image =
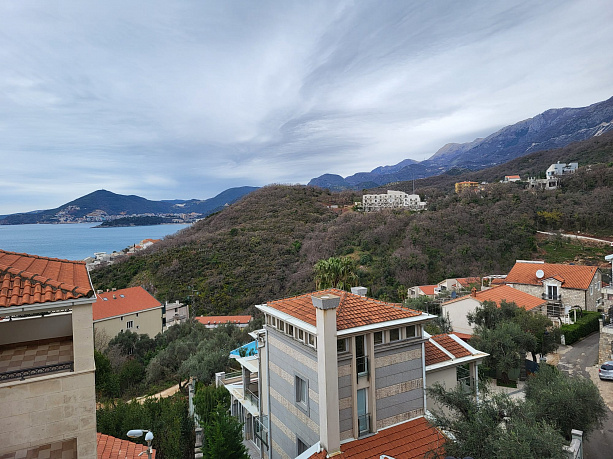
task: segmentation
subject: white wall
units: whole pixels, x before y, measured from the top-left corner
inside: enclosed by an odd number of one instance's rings
[[[70,312],[53,314],[42,317],[14,318],[0,322],[0,345],[10,344],[38,340],[66,337],[72,336],[72,317]]]
[[[467,315],[470,312],[474,312],[480,305],[479,301],[472,297],[469,297],[446,304],[442,304],[442,312],[443,316],[449,313],[449,318],[454,332],[457,332],[469,334],[473,334],[473,327],[468,324]]]

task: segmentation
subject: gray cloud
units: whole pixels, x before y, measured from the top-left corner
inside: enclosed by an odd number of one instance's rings
[[[0,5],[0,178],[0,214],[54,207],[99,188],[156,199],[207,198],[231,186],[305,182],[326,172],[347,175],[410,158],[424,160],[447,142],[463,142],[554,107],[587,105],[611,97],[613,58],[607,47],[613,40],[613,9],[606,0],[552,1],[537,2],[446,1],[436,2],[269,1],[207,2],[5,2]]]

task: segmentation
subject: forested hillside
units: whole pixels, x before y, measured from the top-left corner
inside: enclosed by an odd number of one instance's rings
[[[252,193],[234,205],[200,222],[144,252],[112,266],[91,272],[96,288],[121,288],[131,285],[143,285],[161,300],[193,299],[197,314],[228,313],[243,311],[252,306],[269,300],[314,290],[313,266],[318,260],[335,255],[350,256],[356,263],[360,284],[369,287],[369,296],[399,301],[409,286],[435,282],[448,277],[507,273],[515,260],[542,256],[535,235],[536,229],[578,231],[611,237],[613,225],[613,148],[610,137],[595,142],[590,140],[583,149],[575,144],[575,159],[597,157],[599,162],[563,180],[561,190],[535,193],[525,191],[521,185],[493,183],[483,192],[458,195],[448,190],[446,184],[418,187],[428,202],[428,210],[420,213],[399,211],[366,214],[329,208],[331,204],[350,205],[361,196],[346,192],[338,194],[305,186],[269,186]],[[549,165],[556,153],[547,152]],[[408,182],[393,188],[409,188]],[[453,181],[465,179],[458,175]]]

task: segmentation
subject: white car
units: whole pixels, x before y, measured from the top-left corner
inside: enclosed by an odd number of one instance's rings
[[[607,361],[602,364],[599,369],[599,376],[601,380],[613,380],[613,361]]]

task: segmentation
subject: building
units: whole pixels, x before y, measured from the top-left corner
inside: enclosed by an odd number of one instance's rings
[[[597,267],[577,265],[553,264],[536,261],[528,261],[518,260],[505,279],[505,284],[535,296],[547,300],[547,314],[551,317],[558,317],[567,315],[570,308],[576,306],[589,311],[596,311],[601,302],[601,275]]]
[[[96,298],[84,263],[10,252],[0,251],[0,318],[0,437],[0,457],[51,457],[96,459],[95,371],[93,353],[92,304]]]
[[[502,182],[506,183],[522,181],[519,175],[511,175],[509,176],[505,176],[504,181]]]
[[[95,332],[103,334],[110,338],[115,337],[120,331],[129,331],[148,335],[152,338],[162,331],[163,305],[142,287],[133,287],[124,289],[102,292],[98,292],[96,300],[93,305],[93,320]]]
[[[561,176],[574,173],[578,170],[578,163],[567,163],[569,164],[562,163],[562,164],[558,161],[557,163],[553,164],[547,169],[546,174],[546,178],[551,178],[557,176]]]
[[[146,457],[148,447],[144,445],[125,440],[99,433],[97,433],[97,455],[98,459],[136,459],[140,457]],[[155,459],[156,454],[156,450],[152,448],[152,459]],[[59,456],[58,457],[63,458],[63,456]]]
[[[543,190],[548,191],[557,189],[559,185],[559,178],[554,176],[544,179],[528,178],[528,184],[527,189],[533,191],[539,190]]]
[[[162,311],[163,313],[162,321],[163,325],[163,331],[165,331],[171,326],[186,322],[189,318],[189,305],[181,303],[178,300],[173,303],[169,303],[166,301]]]
[[[417,298],[421,296],[425,296],[433,298],[440,292],[440,288],[436,285],[423,285],[421,286],[416,286],[408,288],[408,298]]]
[[[230,324],[235,325],[240,328],[246,328],[253,319],[253,317],[248,315],[238,315],[236,316],[203,316],[195,317],[195,320],[206,326],[208,328],[215,328],[221,325]]]
[[[353,293],[332,289],[275,301],[255,306],[265,314],[265,328],[252,334],[257,338],[257,356],[237,358],[243,371],[235,375],[216,374],[217,383],[226,385],[233,396],[232,412],[244,421],[247,434],[260,449],[262,457],[279,458],[297,457],[301,458],[333,456],[341,451],[347,458],[367,445],[373,456],[409,457],[409,450],[421,457],[427,452],[438,449],[444,442],[444,437],[424,419],[426,399],[424,389],[425,373],[423,325],[435,316],[362,296],[364,289],[356,288]]]
[[[465,190],[475,191],[479,189],[479,183],[477,182],[468,181],[465,181],[461,182],[456,182],[455,185],[455,192],[458,194],[462,193]]]
[[[473,312],[485,301],[494,301],[499,307],[502,301],[509,303],[514,302],[517,306],[536,313],[545,313],[547,301],[539,297],[537,297],[506,285],[501,285],[478,292],[475,290],[469,295],[463,296],[446,302],[441,305],[441,311],[443,316],[448,316],[454,331],[459,333],[472,334],[473,330],[473,326],[468,323],[467,314]]]
[[[466,290],[470,291],[473,287],[481,285],[481,277],[467,277],[465,278],[454,278],[446,279],[442,281],[437,284],[438,289],[438,293],[446,291],[453,291],[457,292],[459,291]]]
[[[396,209],[423,210],[427,204],[421,201],[420,195],[414,194],[410,195],[401,191],[388,190],[386,194],[364,194],[362,200],[362,210],[366,212],[375,211],[379,211],[385,209]]]

